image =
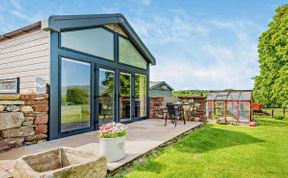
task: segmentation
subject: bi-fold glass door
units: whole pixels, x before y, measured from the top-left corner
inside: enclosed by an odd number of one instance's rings
[[[99,77],[98,82],[98,86],[97,86],[99,94],[98,99],[98,114],[97,116],[99,125],[103,125],[103,124],[115,121],[115,71],[102,68],[99,68],[99,74],[98,72]]]
[[[131,120],[132,116],[133,118],[131,106],[132,104],[132,74],[127,72],[120,72],[119,77],[119,118],[120,122],[123,122]]]
[[[147,116],[147,82],[146,75],[124,71],[117,71],[113,69],[94,65],[98,69],[93,72],[93,64],[66,58],[62,58],[61,67],[62,71],[61,80],[61,132],[98,127],[106,123],[117,121],[122,122],[131,121],[131,119],[143,117]],[[96,97],[92,97],[94,92]],[[95,77],[91,77],[92,73]]]
[[[119,104],[120,122],[130,121],[131,119],[138,118],[142,118],[147,116],[147,80],[145,75],[134,73],[132,76],[132,73],[126,72],[120,72],[119,91]]]

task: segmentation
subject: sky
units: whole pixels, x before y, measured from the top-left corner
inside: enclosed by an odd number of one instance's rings
[[[210,0],[130,0],[42,0],[1,0],[0,11],[0,34],[2,34],[43,19],[47,19],[51,15],[59,15],[113,13],[122,13],[127,19],[157,60],[157,65],[151,67],[151,80],[161,81],[164,80],[170,84],[175,90],[194,89],[252,89],[253,87],[253,77],[259,73],[257,48],[259,36],[268,28],[268,25],[272,20],[276,8],[288,2],[283,0],[222,0],[220,1]]]

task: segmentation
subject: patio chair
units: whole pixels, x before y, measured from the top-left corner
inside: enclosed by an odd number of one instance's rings
[[[177,119],[180,119],[181,115],[181,113],[179,109],[179,107],[176,109],[174,104],[170,103],[167,103],[166,105],[168,112],[168,114],[172,122],[172,124],[173,122],[176,128],[177,123]],[[167,117],[165,117],[165,127],[167,124]]]

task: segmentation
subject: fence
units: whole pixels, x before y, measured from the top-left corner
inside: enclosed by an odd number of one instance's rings
[[[269,116],[273,118],[282,117],[288,117],[288,112],[287,110],[286,112],[287,108],[262,108],[263,112]]]

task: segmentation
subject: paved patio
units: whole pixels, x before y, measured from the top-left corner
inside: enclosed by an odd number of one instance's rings
[[[112,163],[108,163],[108,171],[113,172],[122,166],[128,163],[150,151],[174,139],[188,131],[192,130],[201,126],[203,124],[200,122],[186,122],[185,126],[182,121],[177,122],[177,126],[175,129],[174,125],[168,122],[166,128],[164,125],[164,120],[150,119],[141,121],[128,124],[128,132],[126,144],[126,149],[127,155],[125,159]],[[94,151],[99,153],[99,141],[96,136],[97,132],[93,131],[68,137],[50,141],[41,143],[34,145],[23,147],[17,148],[7,152],[0,153],[0,171],[12,169],[15,161],[14,160],[24,155],[43,151],[61,146],[72,147],[77,149],[81,149],[89,151]]]

